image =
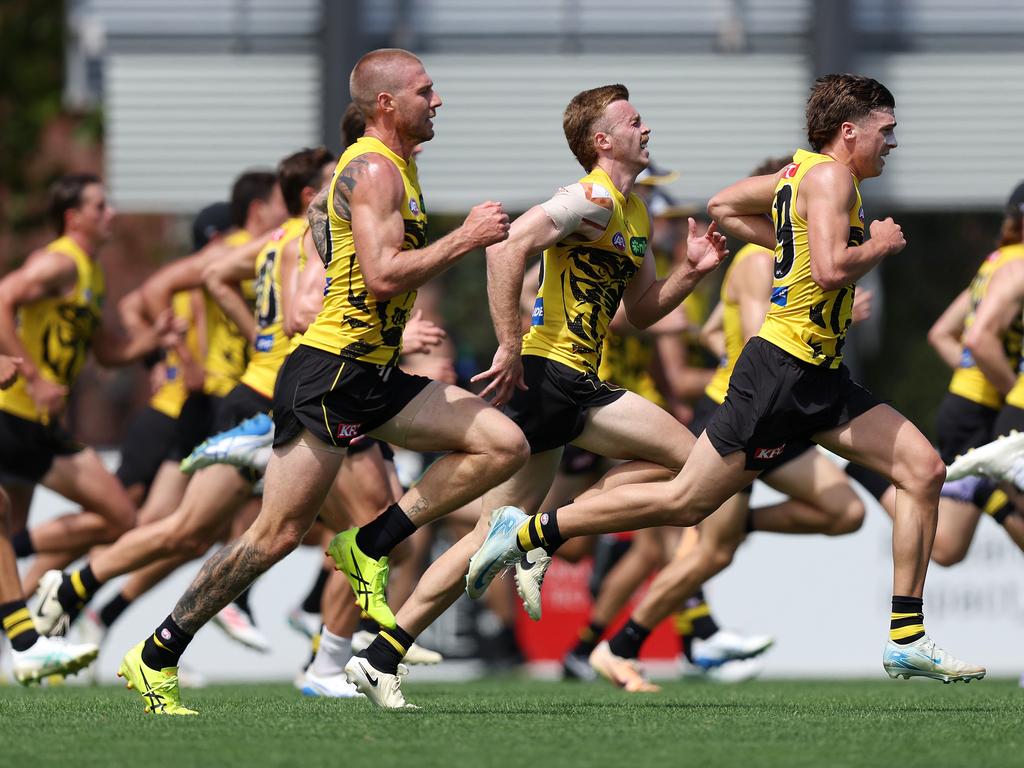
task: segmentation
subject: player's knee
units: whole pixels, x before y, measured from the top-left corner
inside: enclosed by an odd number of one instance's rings
[[[520,429],[511,421],[496,430],[492,437],[490,452],[498,466],[510,476],[528,462],[530,455],[530,450],[528,442]]]
[[[894,477],[894,483],[898,488],[914,495],[934,499],[937,503],[946,475],[946,467],[935,450],[928,446],[916,452],[903,465],[899,477]]]
[[[271,562],[277,562],[295,550],[301,543],[305,532],[305,528],[291,521],[286,521],[276,527],[272,534],[268,537],[259,539],[259,546],[264,551]]]
[[[828,534],[833,535],[843,535],[855,532],[862,527],[866,512],[865,504],[853,493],[846,504],[839,508]]]
[[[732,563],[735,553],[735,549],[731,547],[716,547],[708,551],[702,552],[702,568],[705,574],[705,578],[709,578],[714,575],[724,570]]]
[[[933,546],[931,558],[936,564],[945,567],[949,567],[960,563],[965,557],[968,549],[957,542],[949,543],[937,537]]]

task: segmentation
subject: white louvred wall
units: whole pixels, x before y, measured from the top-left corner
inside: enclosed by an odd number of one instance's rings
[[[105,67],[107,180],[115,204],[123,210],[143,212],[190,212],[212,201],[227,199],[231,184],[240,172],[252,167],[273,168],[282,157],[295,150],[320,143],[321,63],[315,54],[112,54]]]

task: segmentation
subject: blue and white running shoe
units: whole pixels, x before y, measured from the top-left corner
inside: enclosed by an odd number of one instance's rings
[[[470,598],[477,599],[484,593],[493,579],[510,566],[518,562],[523,554],[517,543],[517,530],[530,518],[520,509],[513,506],[502,506],[492,511],[490,528],[483,544],[470,560],[466,584],[466,591]]]
[[[967,682],[971,680],[984,678],[986,674],[985,668],[963,662],[935,645],[927,634],[912,643],[901,645],[891,640],[887,642],[883,656],[883,667],[891,679],[902,677],[908,679],[913,676],[920,676],[940,680],[946,683],[961,681]]]
[[[212,436],[195,448],[189,456],[182,460],[180,467],[182,472],[189,474],[213,464],[223,463],[261,473],[265,470],[271,454],[274,436],[274,422],[268,414],[261,413],[242,422],[233,429]]]

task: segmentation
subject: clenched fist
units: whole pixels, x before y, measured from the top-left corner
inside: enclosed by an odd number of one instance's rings
[[[902,232],[902,228],[890,217],[883,220],[872,221],[869,228],[871,239],[883,242],[886,256],[897,254],[906,246],[906,241]]]
[[[466,218],[462,226],[463,231],[473,248],[484,247],[505,240],[508,235],[510,223],[508,215],[499,202],[487,201],[472,208]]]

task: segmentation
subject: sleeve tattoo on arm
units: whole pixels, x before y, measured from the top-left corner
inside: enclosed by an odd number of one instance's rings
[[[357,157],[348,163],[333,181],[334,187],[333,207],[336,215],[347,221],[351,221],[351,196],[360,174],[369,164],[365,157]],[[308,218],[315,246],[325,266],[330,262],[331,256],[329,244],[328,187],[324,187],[309,206]]]

